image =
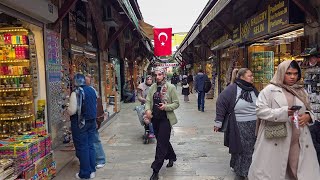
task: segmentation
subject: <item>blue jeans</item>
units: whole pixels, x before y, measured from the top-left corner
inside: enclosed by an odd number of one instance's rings
[[[107,163],[106,162],[105,151],[104,153],[103,147],[101,143],[98,130],[96,130],[94,138],[94,145],[96,156],[96,165],[103,164]]]
[[[88,179],[89,178],[91,173],[96,171],[95,166],[96,161],[94,145],[93,143],[96,129],[96,120],[94,119],[86,121],[84,127],[80,129],[76,118],[72,118],[71,123],[71,127],[73,140],[76,152],[76,156],[77,156],[80,162],[80,164],[79,177]]]
[[[205,92],[203,91],[199,91],[198,94],[198,110],[204,111],[205,96]]]
[[[152,134],[154,134],[154,131],[152,123],[149,123],[149,132]]]

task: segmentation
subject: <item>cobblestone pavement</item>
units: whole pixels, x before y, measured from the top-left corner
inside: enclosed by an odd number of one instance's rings
[[[178,159],[172,168],[165,168],[166,162],[160,172],[160,179],[165,180],[232,180],[235,178],[229,167],[229,158],[228,149],[223,146],[223,134],[213,132],[213,121],[215,113],[215,100],[211,99],[206,99],[205,112],[199,112],[197,109],[196,94],[190,94],[190,103],[183,102],[183,95],[180,96],[180,107],[175,111],[179,121],[175,126],[171,137],[171,141],[177,155]],[[154,159],[155,149],[155,142],[145,145],[143,143],[142,136],[144,132],[144,128],[139,123],[136,113],[133,109],[139,103],[132,103],[128,104],[122,104],[122,111],[112,119],[109,125],[104,126],[100,134],[103,146],[107,156],[107,163],[105,167],[97,170],[95,179],[100,180],[106,179],[119,180],[148,180],[153,172],[150,166]],[[74,178],[79,166],[79,161],[75,158],[70,162],[56,176],[55,180],[69,180]],[[181,90],[180,87],[178,90],[180,95]]]

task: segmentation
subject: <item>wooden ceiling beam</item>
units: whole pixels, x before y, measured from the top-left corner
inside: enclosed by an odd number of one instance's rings
[[[53,29],[56,29],[58,26],[60,22],[70,11],[70,10],[74,5],[77,1],[78,0],[66,0],[60,9],[59,8],[58,14],[58,18],[53,24]]]
[[[103,50],[104,47],[103,46],[105,43],[107,39],[106,32],[108,32],[104,26],[102,22],[102,13],[101,9],[96,9],[100,7],[99,5],[98,7],[96,0],[91,0],[87,2],[89,3],[88,4],[89,10],[91,14],[93,20],[94,26],[96,30],[98,38],[99,49],[102,50]]]
[[[126,48],[125,57],[129,56],[132,52],[133,52],[134,48],[139,41],[140,40],[136,39],[130,44],[132,45],[128,48]]]
[[[122,32],[127,28],[130,23],[130,21],[126,21],[128,22],[124,22],[124,23],[112,36],[106,43],[104,47],[104,50],[107,50],[117,39]]]
[[[228,35],[229,34],[232,38],[233,32],[224,22],[223,22],[219,19],[215,19],[214,22],[226,31]]]

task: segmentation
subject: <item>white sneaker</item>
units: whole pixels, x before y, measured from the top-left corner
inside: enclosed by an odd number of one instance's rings
[[[96,176],[95,172],[92,172],[90,175],[90,179],[96,178],[94,177]]]
[[[95,178],[96,174],[95,176],[95,172],[92,172],[90,175],[90,179],[91,179]],[[83,179],[79,177],[79,173],[76,173],[75,177],[77,178],[75,179]]]
[[[99,169],[104,167],[105,166],[105,162],[104,164],[100,164],[96,165],[96,168]]]
[[[76,173],[75,177],[77,178],[75,179],[82,179],[79,177],[79,173]]]

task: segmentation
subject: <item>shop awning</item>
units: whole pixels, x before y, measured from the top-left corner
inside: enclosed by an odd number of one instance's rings
[[[155,27],[141,20],[139,20],[139,25],[142,32],[144,36],[151,40],[153,39],[153,27]]]

